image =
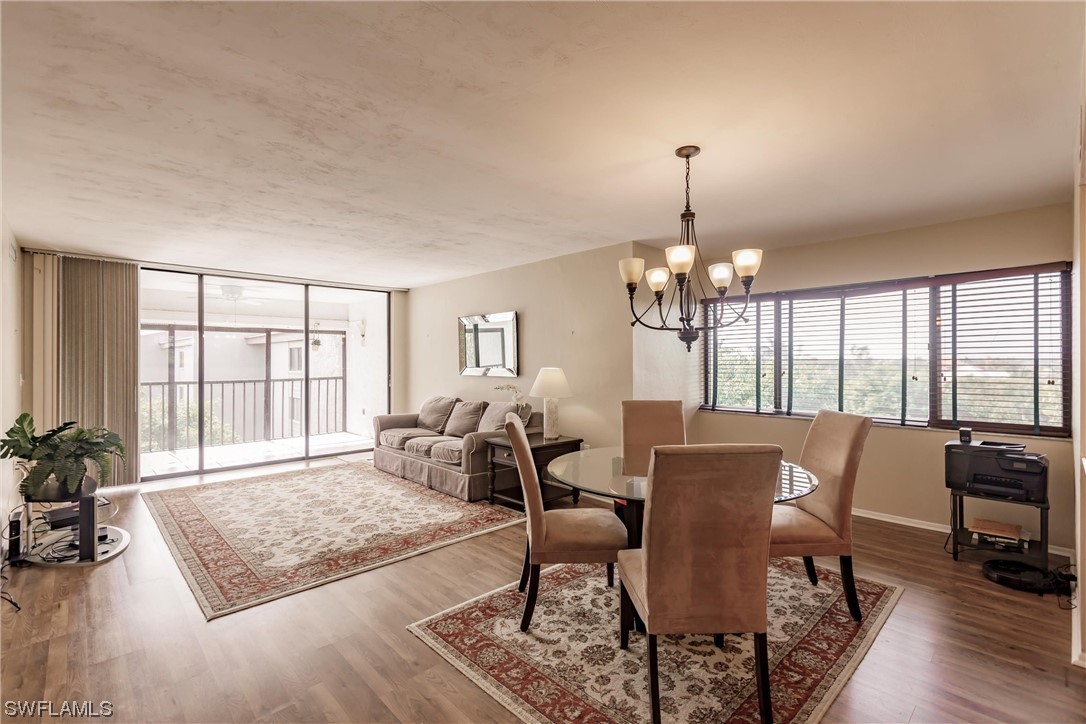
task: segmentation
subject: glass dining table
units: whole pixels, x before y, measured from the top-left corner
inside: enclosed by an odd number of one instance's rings
[[[551,479],[576,490],[625,501],[627,507],[623,516],[628,532],[628,545],[632,548],[640,547],[644,512],[644,504],[647,494],[647,477],[627,475],[623,473],[622,447],[602,447],[578,451],[555,458],[547,467],[547,473]],[[775,492],[775,503],[795,500],[812,492],[818,487],[818,479],[813,473],[794,463],[782,462]]]

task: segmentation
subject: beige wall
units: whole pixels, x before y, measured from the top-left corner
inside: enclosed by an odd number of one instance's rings
[[[1073,350],[1075,397],[1076,408],[1073,418],[1075,443],[1073,459],[1081,462],[1075,466],[1076,490],[1076,525],[1077,563],[1076,569],[1079,579],[1079,587],[1077,591],[1077,616],[1073,618],[1072,645],[1072,661],[1086,668],[1086,608],[1083,604],[1084,571],[1086,571],[1086,474],[1082,435],[1086,428],[1086,390],[1083,385],[1085,362],[1083,358],[1083,340],[1086,335],[1086,296],[1083,292],[1081,264],[1086,257],[1086,136],[1079,151],[1083,156],[1079,171],[1075,210],[1076,231],[1074,280],[1076,323],[1073,327],[1075,338]]]
[[[512,381],[527,395],[541,366],[563,367],[574,396],[560,401],[561,434],[583,437],[591,446],[618,445],[620,401],[629,397],[633,388],[632,339],[627,301],[617,271],[617,260],[631,255],[631,243],[621,244],[440,284],[412,289],[408,295],[408,392],[406,404],[396,406],[395,412],[415,411],[423,400],[434,394],[454,395],[465,399],[510,400],[509,392],[493,390],[496,385]],[[459,375],[457,317],[461,316],[504,311],[518,312],[519,374],[517,378],[468,377]],[[534,409],[542,411],[542,399],[529,398]]]
[[[22,374],[22,278],[21,268],[22,258],[6,220],[0,216],[2,231],[0,274],[0,431],[6,431],[23,409],[21,384]],[[2,460],[0,464],[0,509],[3,513],[5,531],[7,514],[20,502],[16,487],[20,478],[12,460]]]
[[[1071,259],[1073,252],[1073,207],[1070,203],[883,234],[765,252],[755,291],[773,291],[1015,266]],[[943,443],[954,436],[953,432],[903,429],[878,425],[871,433],[862,464],[855,501],[855,508],[942,525],[949,525],[949,501],[943,474]],[[809,421],[735,413],[697,412],[690,430],[691,442],[780,442],[788,458],[797,458]],[[1072,442],[1068,440],[1021,438],[1031,451],[1045,453],[1050,459],[1051,544],[1065,548],[1074,547],[1075,490]],[[1038,522],[1035,511],[1024,506],[968,504],[966,518],[987,517],[1018,522],[1036,534]],[[1014,437],[977,435],[982,439],[1001,439]]]

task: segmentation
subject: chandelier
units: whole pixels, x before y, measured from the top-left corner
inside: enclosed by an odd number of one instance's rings
[[[694,227],[695,215],[690,206],[690,159],[700,153],[699,146],[683,146],[675,150],[675,155],[686,160],[686,207],[680,215],[681,229],[679,244],[666,248],[667,266],[644,270],[645,260],[641,258],[627,258],[619,261],[619,272],[627,287],[633,319],[631,326],[640,325],[654,330],[677,332],[689,351],[702,332],[727,327],[743,320],[749,303],[750,289],[761,263],[762,249],[743,249],[732,252],[732,263],[723,262],[705,266],[698,244]],[[640,314],[636,311],[635,294],[642,275],[655,296]],[[744,288],[744,302],[741,310],[737,310],[726,298],[729,286],[737,274]],[[655,305],[659,315],[660,325],[644,321]],[[705,303],[704,325],[697,325],[698,303]],[[674,326],[669,320],[675,307],[678,311],[678,326]],[[664,306],[665,296],[669,297],[666,312]],[[713,289],[713,293],[707,294],[706,289]],[[667,289],[673,278],[669,294]]]

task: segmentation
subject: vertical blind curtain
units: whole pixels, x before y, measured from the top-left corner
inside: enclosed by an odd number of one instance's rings
[[[138,268],[135,264],[63,257],[60,261],[60,408],[64,420],[75,420],[83,427],[103,426],[120,435],[129,452],[126,465],[116,461],[110,484],[134,483],[139,481],[138,406],[138,349],[139,339],[138,306]]]
[[[24,357],[25,383],[28,387],[26,399],[30,402],[30,412],[34,419],[39,432],[60,424],[59,384],[59,257],[49,254],[32,253],[25,269],[24,285],[30,294],[30,300],[25,309],[24,327],[25,332]]]

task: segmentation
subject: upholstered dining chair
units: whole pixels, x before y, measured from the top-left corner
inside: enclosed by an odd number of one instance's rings
[[[623,400],[621,404],[621,431],[623,455],[623,475],[647,476],[652,448],[657,445],[682,445],[686,444],[685,420],[682,400]],[[614,513],[624,521],[627,501],[620,499],[614,499]]]
[[[636,609],[647,631],[650,697],[653,723],[660,722],[657,636],[663,634],[729,632],[750,632],[754,634],[755,671],[762,722],[771,722],[767,637],[767,593],[770,527],[782,451],[777,445],[717,445],[655,446],[649,468],[649,491],[646,503],[642,548],[618,552],[620,588],[620,648],[627,649]]]
[[[505,429],[511,442],[521,482],[527,520],[527,543],[519,591],[527,591],[520,627],[525,633],[530,625],[538,593],[541,563],[606,563],[608,586],[613,586],[614,568],[618,551],[627,547],[627,531],[622,522],[607,509],[591,508],[544,510],[539,480],[527,436],[519,416],[510,412],[506,417]]]
[[[818,478],[819,484],[814,492],[797,500],[795,506],[774,505],[770,549],[771,557],[802,556],[809,580],[815,586],[818,582],[813,556],[839,556],[842,581],[850,614],[855,621],[863,620],[854,580],[852,560],[852,504],[858,468],[867,436],[872,425],[871,417],[821,409],[817,414],[807,434],[799,461],[800,466],[810,471]]]
[[[682,400],[626,400],[621,402],[622,422],[621,431],[623,454],[623,475],[646,476],[648,472],[651,450],[656,445],[682,445],[686,443],[685,421]]]

